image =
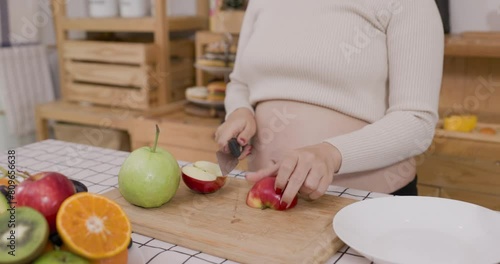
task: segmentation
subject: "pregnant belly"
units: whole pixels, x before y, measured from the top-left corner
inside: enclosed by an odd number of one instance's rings
[[[320,143],[325,139],[359,130],[369,123],[330,109],[309,104],[292,101],[273,100],[264,102],[257,105],[256,110],[257,133],[252,142],[253,146],[252,154],[248,158],[249,171],[254,171],[272,165],[281,159],[283,154],[288,151],[306,146]],[[333,184],[345,187],[388,193],[395,191],[410,182],[415,177],[415,168],[409,159],[387,167],[376,170],[335,176]]]

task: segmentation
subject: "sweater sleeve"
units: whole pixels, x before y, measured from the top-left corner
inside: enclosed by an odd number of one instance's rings
[[[357,131],[324,140],[337,148],[342,156],[342,162],[338,174],[343,174],[370,170],[382,168],[425,152],[432,142],[438,117],[439,97],[442,78],[442,72],[444,53],[444,35],[442,21],[434,0],[401,0],[401,6],[398,13],[393,13],[387,25],[386,34],[389,72],[388,109],[384,117],[377,121],[372,123]]]
[[[258,9],[261,0],[253,0],[248,2],[238,40],[237,53],[233,70],[229,77],[229,81],[227,85],[225,101],[226,118],[238,108],[247,108],[254,114],[254,110],[249,101],[249,90],[248,85],[241,71],[241,56],[238,54],[244,54],[244,51],[250,38],[253,33],[254,28],[253,26],[257,17]]]

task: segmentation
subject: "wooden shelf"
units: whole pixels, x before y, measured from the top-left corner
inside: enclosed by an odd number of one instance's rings
[[[152,17],[138,18],[71,18],[63,17],[61,23],[65,30],[97,31],[133,32],[154,32],[156,19]],[[168,17],[167,24],[168,31],[173,31],[196,30],[206,28],[208,23],[206,18],[195,16],[179,16],[175,17]]]
[[[466,33],[459,35],[450,35],[446,36],[445,43],[445,56],[470,57],[496,58],[500,58],[500,36],[496,33],[490,33],[492,34],[485,33],[481,34],[477,33]]]

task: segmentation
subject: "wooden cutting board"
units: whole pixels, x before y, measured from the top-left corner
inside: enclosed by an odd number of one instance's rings
[[[335,196],[327,195],[313,202],[300,199],[296,207],[286,211],[263,210],[251,208],[246,205],[246,197],[251,185],[242,179],[230,177],[223,188],[214,194],[204,195],[191,192],[181,181],[178,191],[172,200],[161,207],[152,209],[146,209],[131,205],[121,195],[118,189],[103,194],[115,201],[124,209],[132,224],[133,231],[154,238],[238,262],[245,263],[323,263],[336,253],[344,244],[335,234],[332,227],[332,219],[340,209],[356,201],[349,199]]]

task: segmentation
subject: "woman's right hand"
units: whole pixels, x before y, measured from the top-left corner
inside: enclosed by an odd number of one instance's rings
[[[229,153],[228,141],[232,138],[237,138],[238,143],[244,148],[239,158],[242,159],[249,155],[252,147],[249,143],[251,139],[256,133],[256,122],[253,113],[249,109],[245,108],[239,108],[229,115],[225,122],[219,126],[215,134],[215,139],[218,144],[220,149],[225,153]]]

